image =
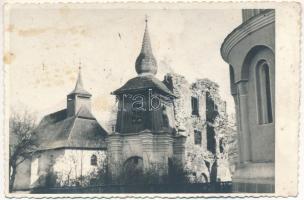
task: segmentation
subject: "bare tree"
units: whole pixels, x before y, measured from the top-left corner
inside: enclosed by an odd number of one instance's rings
[[[35,135],[34,130],[36,126],[35,119],[32,114],[31,114],[26,111],[21,114],[15,112],[10,116],[9,125],[9,129],[10,133],[9,140],[9,191],[12,192],[15,180],[16,173],[17,167],[27,159],[31,157],[35,150],[36,144],[36,139]]]

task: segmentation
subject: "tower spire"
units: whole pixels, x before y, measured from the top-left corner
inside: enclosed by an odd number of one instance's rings
[[[81,71],[82,69],[81,62],[79,62],[78,70],[78,76],[75,87],[73,91],[67,95],[67,114],[69,117],[72,116],[76,116],[78,112],[80,112],[83,107],[89,111],[91,110],[90,104],[90,100],[92,95],[87,91],[84,89],[82,79],[82,75]]]
[[[78,71],[79,70],[78,72],[78,76],[77,81],[75,86],[75,90],[83,89],[83,85],[81,73],[81,61],[79,61]]]
[[[148,18],[146,15],[145,20],[145,29],[143,38],[141,51],[138,57],[137,57],[135,66],[137,74],[140,75],[155,75],[157,72],[157,63],[152,51],[152,49],[150,39],[148,28]]]
[[[83,86],[82,76],[81,69],[82,71],[81,61],[79,61],[78,72],[78,76],[74,90],[69,94],[75,93],[74,94],[78,93],[76,94],[79,94],[87,95],[91,96],[91,94],[85,90]]]

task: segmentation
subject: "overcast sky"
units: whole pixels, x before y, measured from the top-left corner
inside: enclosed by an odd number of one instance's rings
[[[172,71],[184,75],[189,82],[199,78],[208,78],[218,83],[220,87],[220,95],[226,101],[229,113],[234,112],[234,105],[229,89],[229,67],[222,59],[220,55],[220,46],[226,36],[241,23],[241,11],[237,9],[233,10],[208,10],[194,9],[188,10],[172,9],[111,9],[91,8],[83,9],[57,5],[52,8],[40,8],[33,6],[29,9],[21,8],[11,9],[9,21],[6,25],[6,36],[9,40],[5,57],[5,61],[9,66],[10,74],[9,78],[10,104],[13,109],[26,109],[36,113],[39,119],[44,115],[66,107],[66,95],[74,89],[78,70],[78,64],[81,60],[84,86],[92,95],[93,113],[102,124],[108,119],[110,109],[114,102],[114,98],[110,93],[121,86],[128,80],[136,76],[135,67],[135,62],[140,50],[145,25],[144,20],[147,14],[149,19],[149,31],[154,55],[158,63],[158,72],[157,77],[162,80],[165,74]]]

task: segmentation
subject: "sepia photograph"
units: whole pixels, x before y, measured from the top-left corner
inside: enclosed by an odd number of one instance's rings
[[[10,194],[48,194],[147,193],[168,194],[181,193],[185,194],[218,193],[265,193],[274,194],[276,190],[276,102],[277,94],[276,77],[276,8],[264,6],[249,8],[223,8],[214,6],[207,8],[167,5],[143,5],[136,7],[137,3],[114,8],[106,4],[12,4],[5,7],[5,46],[4,57],[6,84],[7,148],[7,189]]]

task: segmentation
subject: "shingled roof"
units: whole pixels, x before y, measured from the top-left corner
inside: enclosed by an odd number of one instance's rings
[[[38,147],[39,150],[54,149],[61,148],[77,148],[106,149],[106,144],[105,140],[107,133],[99,124],[95,118],[91,113],[86,107],[81,107],[77,114],[75,116],[67,117],[67,110],[65,109],[48,115],[44,117],[38,126],[36,130],[38,141],[39,146]]]
[[[117,95],[120,94],[127,92],[134,91],[138,91],[150,89],[157,89],[166,94],[175,97],[175,95],[169,90],[165,84],[152,75],[146,75],[144,76],[138,76],[128,81],[120,88],[114,91],[113,94]]]

